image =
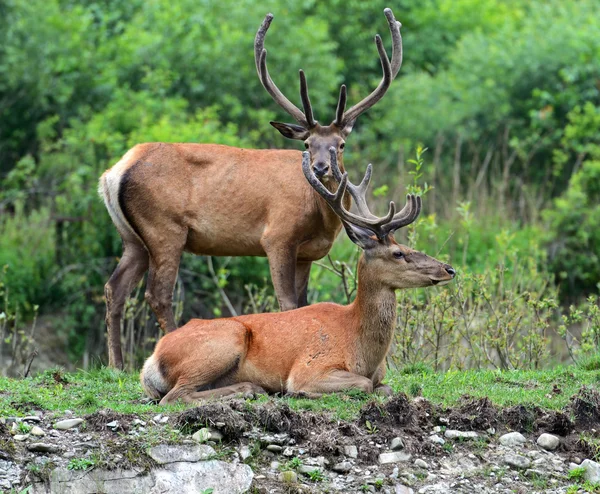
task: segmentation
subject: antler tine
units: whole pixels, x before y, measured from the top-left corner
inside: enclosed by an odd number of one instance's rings
[[[403,209],[398,213],[394,217],[390,222],[382,227],[382,229],[385,233],[387,235],[394,232],[399,229],[412,223],[418,218],[422,207],[422,201],[420,196],[416,196],[412,194],[407,194],[407,203]]]
[[[303,161],[302,165],[305,176],[311,185],[326,201],[332,209],[340,218],[344,222],[348,223],[371,230],[378,236],[382,235],[381,230],[381,226],[389,222],[393,219],[395,212],[395,205],[391,201],[388,213],[385,217],[380,218],[373,215],[369,212],[365,215],[361,213],[357,215],[345,209],[342,202],[344,193],[348,190],[354,199],[358,188],[350,183],[347,178],[347,173],[341,174],[337,161],[337,157],[335,152],[335,148],[330,148],[331,160],[331,165],[334,176],[339,183],[338,188],[335,194],[328,191],[324,185],[319,181],[310,168],[309,152],[303,152]],[[353,189],[352,193],[349,188],[351,185]],[[340,181],[336,178],[341,175]]]
[[[388,8],[383,10],[388,22],[392,38],[392,58],[391,62],[392,78],[395,79],[402,65],[403,53],[402,39],[400,31],[401,23],[395,19],[392,9]]]
[[[300,79],[300,88],[301,98],[307,123],[309,129],[314,127],[317,123],[313,117],[313,113],[311,103],[309,98],[306,77],[304,71],[300,69],[299,73]]]
[[[375,90],[368,96],[345,112],[342,120],[344,124],[355,120],[358,116],[371,107],[381,99],[388,89],[393,79],[391,65],[384,48],[382,40],[380,36],[376,34],[375,41],[379,54],[383,72],[383,78]]]
[[[263,86],[276,102],[301,125],[308,128],[308,122],[305,115],[292,103],[287,99],[275,84],[269,75],[266,62],[267,52],[264,46],[265,37],[274,15],[269,12],[266,16],[258,30],[255,39],[254,47],[256,68],[260,79]]]
[[[340,128],[342,126],[345,109],[346,105],[347,97],[347,89],[345,84],[342,84],[340,88],[340,92],[336,112],[336,117],[333,123]]]

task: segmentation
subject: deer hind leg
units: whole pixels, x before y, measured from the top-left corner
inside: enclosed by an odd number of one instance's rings
[[[181,257],[185,238],[175,244],[171,241],[160,250],[151,250],[150,255],[150,265],[145,298],[153,311],[162,330],[166,332],[172,331],[176,329],[172,305],[173,297],[173,293],[177,277]]]
[[[264,246],[269,262],[270,270],[272,281],[281,311],[285,311],[294,309],[298,307],[298,301],[296,293],[296,262],[297,248],[287,245],[282,245],[278,243],[266,241]]]
[[[310,261],[298,261],[296,265],[296,292],[298,299],[297,307],[303,307],[308,305],[307,292],[310,273],[312,262]]]
[[[137,241],[128,240],[123,242],[124,252],[115,270],[105,286],[106,312],[106,317],[109,361],[109,367],[123,369],[123,362],[121,346],[121,320],[126,299],[142,278],[149,266],[148,254],[143,245]]]
[[[357,389],[369,394],[373,392],[373,383],[371,379],[346,371],[336,370],[294,387],[292,394],[304,395],[310,398],[318,397],[322,394],[347,391],[353,389]]]

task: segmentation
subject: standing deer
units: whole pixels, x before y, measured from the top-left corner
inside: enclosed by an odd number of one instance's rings
[[[282,312],[307,304],[307,287],[311,263],[326,256],[342,226],[339,219],[306,181],[301,172],[301,152],[293,150],[253,150],[210,144],[145,143],[137,145],[127,152],[120,161],[104,173],[100,180],[99,192],[123,241],[123,254],[115,270],[105,286],[106,316],[110,366],[123,368],[120,328],[125,300],[147,270],[148,276],[145,297],[163,330],[169,332],[176,328],[172,308],[173,291],[183,251],[212,256],[267,256],[275,292]],[[327,150],[334,146],[343,171],[342,154],[345,140],[358,116],[376,103],[384,94],[400,68],[402,59],[402,43],[399,24],[390,9],[385,10],[393,42],[392,62],[388,58],[380,37],[375,37],[384,76],[377,88],[363,100],[346,110],[346,87],[341,85],[335,120],[328,126],[321,126],[314,119],[304,72],[300,71],[301,96],[304,112],[295,107],[274,84],[267,70],[264,40],[273,16],[268,14],[257,32],[255,43],[256,67],[263,85],[279,105],[296,119],[299,125],[270,122],[286,137],[304,140],[315,173],[327,183],[331,174]]]
[[[328,191],[311,169],[309,152],[303,154],[303,171],[309,183],[339,217],[350,239],[364,250],[358,265],[358,288],[355,300],[347,307],[331,303],[320,303],[286,312],[248,315],[224,319],[206,320],[194,319],[178,330],[164,336],[157,344],[153,355],[146,361],[140,377],[142,386],[148,396],[159,400],[164,404],[180,400],[187,402],[245,392],[257,393],[274,392],[301,394],[311,397],[354,388],[370,393],[374,391],[389,393],[391,388],[381,384],[385,374],[385,358],[390,346],[396,322],[396,290],[445,284],[454,278],[455,272],[452,267],[395,241],[393,235],[395,231],[415,221],[421,209],[421,198],[408,194],[406,206],[396,214],[393,201],[386,216],[378,218],[369,211],[365,198],[371,166],[360,186],[352,185],[336,166],[336,148],[331,148],[331,162],[334,178],[340,178],[336,193]],[[356,202],[358,214],[350,213],[343,204],[346,189]]]

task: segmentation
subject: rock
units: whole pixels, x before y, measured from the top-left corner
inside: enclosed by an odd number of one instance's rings
[[[429,439],[432,443],[437,444],[444,445],[446,441],[443,438],[436,434],[429,436]]]
[[[22,421],[27,422],[33,422],[37,423],[41,422],[41,418],[37,416],[31,415],[33,416],[27,416],[22,418]]]
[[[526,438],[522,434],[518,432],[513,432],[502,435],[500,438],[500,444],[507,447],[515,447],[522,446],[526,442]]]
[[[46,435],[46,434],[41,428],[37,426],[33,426],[31,430],[30,429],[30,434],[34,436],[42,437]]]
[[[414,490],[413,489],[403,485],[399,484],[398,483],[395,487],[394,494],[414,494]]]
[[[495,435],[496,431],[497,430],[493,427],[489,427],[491,428],[486,429],[486,433],[488,433],[490,435]]]
[[[414,463],[415,465],[416,466],[423,469],[429,469],[429,466],[424,460],[420,459],[416,459]]]
[[[266,449],[271,452],[279,454],[280,453],[283,451],[283,447],[275,444],[270,444],[272,445],[268,445]]]
[[[313,472],[321,470],[320,466],[316,465],[301,465],[298,469],[299,472],[305,474],[309,474]]]
[[[354,459],[358,457],[358,451],[357,446],[353,445],[345,445],[343,448],[344,455],[345,455],[350,458],[354,458]]]
[[[203,445],[176,445],[160,444],[149,449],[148,454],[152,458],[160,465],[168,464],[178,462],[197,462],[201,460],[205,460],[215,455],[214,449],[209,446]]]
[[[246,445],[245,445],[241,447],[240,446],[239,452],[240,458],[244,461],[253,455],[250,448]]]
[[[164,424],[165,424],[169,421],[169,417],[168,416],[164,416],[160,419],[159,423]]]
[[[270,469],[275,471],[279,469],[280,463],[277,461],[272,461],[270,465]]]
[[[390,449],[393,451],[399,450],[404,448],[404,444],[402,439],[400,437],[396,437],[391,440],[390,447]]]
[[[209,429],[207,428],[203,428],[201,429],[200,429],[192,435],[192,439],[197,442],[199,443],[203,443],[211,439],[211,433]]]
[[[44,443],[32,443],[27,445],[28,450],[33,452],[52,453],[58,453],[61,449],[60,447],[55,445]]]
[[[381,453],[379,456],[379,464],[386,464],[400,462],[405,462],[411,460],[411,454],[403,451],[397,451],[399,452]]]
[[[523,456],[515,454],[509,454],[504,457],[504,463],[509,466],[519,469],[528,469],[531,464],[531,460]]]
[[[161,414],[157,414],[159,415],[154,416],[152,420],[156,423],[160,423],[160,422],[163,417],[163,415]]]
[[[77,418],[73,418],[75,419],[68,419],[59,421],[55,423],[53,427],[58,430],[67,430],[78,426],[83,423],[83,419]]]
[[[332,470],[338,473],[347,473],[351,471],[352,469],[352,464],[348,461],[344,461],[333,465]]]
[[[15,463],[8,461],[0,460],[0,491],[12,492],[11,488],[20,484],[21,472],[20,466]],[[15,489],[15,492],[22,492],[22,489]]]
[[[14,440],[20,442],[22,442],[29,438],[29,434],[18,434],[14,436]]]
[[[589,459],[585,459],[578,467],[585,468],[585,480],[592,483],[600,483],[600,464],[596,462]]]
[[[274,444],[278,445],[283,446],[287,444],[289,440],[289,435],[285,433],[278,433],[280,434],[268,435],[259,435],[259,439],[262,443],[267,445]]]
[[[283,455],[287,457],[291,457],[294,456],[294,452],[293,448],[289,447],[286,447],[283,452]]]
[[[299,480],[298,479],[296,472],[292,471],[284,471],[279,474],[279,481],[286,483],[295,483]]]
[[[250,466],[242,464],[230,464],[222,461],[212,460],[194,463],[184,462],[171,463],[146,472],[140,468],[128,470],[113,470],[95,469],[88,471],[69,470],[62,468],[54,470],[50,476],[49,489],[42,482],[33,484],[31,494],[44,494],[48,492],[59,492],[63,494],[87,494],[101,492],[105,494],[118,494],[140,492],[151,494],[196,494],[200,492],[211,492],[215,494],[240,494],[248,491],[252,482],[253,474]],[[196,447],[206,447],[198,445]]]
[[[144,421],[136,418],[136,419],[133,420],[131,424],[134,426],[145,426],[148,424]]]
[[[462,431],[447,429],[443,435],[448,439],[474,439],[478,437],[477,433],[473,431]]]
[[[537,444],[542,448],[549,451],[554,451],[558,447],[560,442],[559,438],[551,434],[543,433],[545,434],[541,434],[537,440]]]

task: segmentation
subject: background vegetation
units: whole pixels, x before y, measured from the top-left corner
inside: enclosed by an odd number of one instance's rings
[[[39,365],[61,363],[86,367],[95,360],[105,362],[103,288],[121,253],[120,240],[96,192],[98,177],[134,144],[145,141],[212,142],[248,147],[295,148],[299,143],[285,140],[267,124],[269,120],[289,120],[262,89],[254,69],[253,37],[266,12],[276,14],[268,39],[270,70],[283,92],[298,99],[297,69],[306,69],[317,118],[324,122],[332,118],[339,84],[347,83],[352,103],[376,86],[381,74],[372,37],[378,31],[391,46],[382,9],[390,5],[403,24],[405,62],[385,101],[361,117],[347,145],[346,164],[355,179],[370,161],[375,165],[374,204],[402,197],[408,184],[425,193],[425,215],[403,238],[426,252],[451,261],[461,275],[451,287],[401,293],[397,338],[391,364],[425,362],[435,368],[540,368],[566,356],[585,361],[597,352],[600,327],[597,300],[600,264],[600,8],[596,0],[411,0],[268,2],[188,0],[164,1],[6,0],[0,3],[0,268],[0,352],[11,364],[10,373],[20,372],[37,346]],[[229,315],[230,311],[275,310],[266,260],[253,258],[202,258],[185,255],[175,298],[180,317]],[[347,302],[353,296],[355,248],[341,236],[328,260],[312,269],[310,300]],[[159,333],[139,289],[130,302],[124,330],[131,365],[136,366]]]

